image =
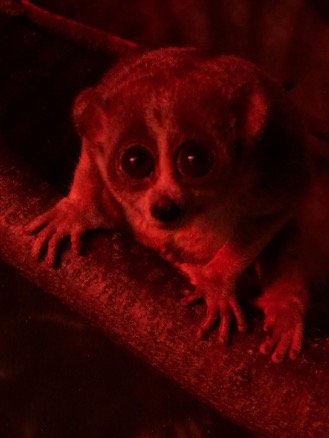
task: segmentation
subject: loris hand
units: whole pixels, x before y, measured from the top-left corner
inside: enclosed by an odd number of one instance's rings
[[[220,318],[220,322],[218,332],[218,338],[221,344],[227,345],[229,341],[229,335],[232,317],[235,319],[239,332],[245,332],[247,329],[247,325],[239,303],[235,295],[234,288],[222,282],[215,281],[206,277],[202,273],[202,268],[196,269],[192,267],[193,274],[190,269],[184,269],[185,272],[189,271],[192,282],[195,286],[194,292],[187,291],[185,298],[181,301],[186,305],[192,304],[200,299],[204,299],[207,307],[207,313],[205,318],[201,324],[197,333],[200,338],[204,338],[216,321]]]
[[[49,265],[54,266],[60,243],[66,236],[70,236],[72,247],[75,254],[79,254],[81,250],[81,237],[86,230],[98,228],[102,225],[102,218],[96,213],[92,207],[87,208],[75,200],[71,200],[68,198],[63,198],[51,209],[39,216],[26,227],[26,232],[29,234],[38,233],[33,246],[32,254],[36,259],[40,258],[45,247],[47,246],[46,260]]]
[[[301,352],[303,337],[303,315],[296,303],[280,302],[272,302],[263,307],[265,315],[264,329],[268,334],[260,347],[260,352],[264,354],[270,354],[274,363],[281,363],[284,359],[286,355],[293,360],[297,358]]]

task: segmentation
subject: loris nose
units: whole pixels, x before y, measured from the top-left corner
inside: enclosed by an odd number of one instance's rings
[[[182,214],[182,210],[180,206],[174,201],[170,198],[164,197],[157,200],[158,201],[152,205],[151,209],[151,213],[153,217],[164,223],[172,222],[178,219]]]

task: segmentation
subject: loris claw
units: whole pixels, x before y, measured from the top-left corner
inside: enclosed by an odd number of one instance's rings
[[[85,229],[97,227],[100,216],[102,226],[115,229],[121,224],[139,242],[158,251],[160,255],[187,274],[197,289],[185,301],[190,302],[201,297],[207,302],[207,315],[199,330],[199,336],[208,331],[216,319],[220,318],[219,339],[226,344],[229,337],[231,320],[235,319],[239,331],[245,331],[246,324],[235,290],[237,281],[248,266],[254,263],[272,240],[294,217],[307,183],[307,169],[303,138],[295,110],[287,100],[283,90],[252,64],[239,58],[228,56],[211,57],[192,49],[167,48],[135,54],[122,60],[106,74],[98,85],[82,92],[75,101],[73,117],[82,141],[82,154],[68,198],[71,205],[64,220],[59,214],[62,204],[30,226],[33,231],[40,225],[46,225],[37,241],[36,253],[48,241],[49,261],[53,262],[60,238],[65,233],[73,235],[73,246],[79,250],[79,236]],[[291,332],[291,324],[285,325],[286,315],[281,313],[276,315],[276,329],[283,340],[276,345],[284,354],[290,350],[278,346],[287,343],[285,335]],[[282,306],[290,292],[289,288],[277,298]],[[295,350],[301,341],[293,333],[291,344]],[[89,211],[98,212],[96,216],[89,217]],[[297,299],[306,303],[305,295]],[[267,320],[272,319],[271,312],[266,315]]]

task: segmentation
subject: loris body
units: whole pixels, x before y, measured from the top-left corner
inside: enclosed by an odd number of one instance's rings
[[[73,115],[77,129],[82,139],[82,152],[69,195],[29,226],[29,231],[34,232],[42,228],[36,239],[34,253],[39,256],[44,246],[48,243],[48,263],[54,263],[59,242],[66,235],[70,235],[73,249],[79,253],[81,234],[88,229],[103,227],[124,231],[143,244],[156,250],[163,257],[187,274],[195,288],[185,299],[186,304],[203,297],[207,305],[207,315],[198,332],[202,337],[219,318],[219,340],[227,344],[232,317],[240,331],[246,331],[246,323],[235,292],[237,281],[248,266],[255,262],[264,292],[257,305],[265,312],[265,326],[272,331],[261,346],[262,353],[272,353],[273,360],[280,363],[287,353],[293,360],[301,350],[304,315],[307,303],[307,292],[300,270],[293,234],[284,232],[293,220],[307,183],[307,167],[301,130],[295,112],[278,86],[247,61],[227,56],[211,58],[191,49],[162,49],[134,55],[119,62],[117,66],[108,72],[95,88],[83,91],[75,102]],[[277,239],[281,243],[269,256],[266,249]]]

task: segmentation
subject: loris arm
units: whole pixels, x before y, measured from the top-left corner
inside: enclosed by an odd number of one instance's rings
[[[53,267],[55,263],[59,245],[65,236],[70,236],[73,251],[79,255],[81,248],[81,237],[84,232],[91,229],[101,228],[115,228],[115,225],[119,218],[120,213],[115,202],[105,188],[98,169],[90,151],[91,148],[85,144],[88,140],[84,140],[80,159],[74,175],[73,183],[68,196],[63,198],[52,208],[34,220],[26,227],[26,231],[31,234],[39,231],[33,247],[33,255],[39,259],[47,245],[46,262]]]

